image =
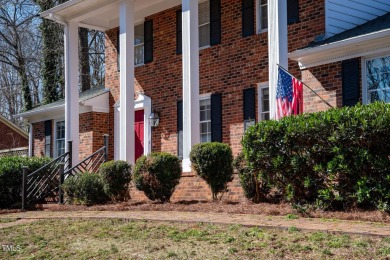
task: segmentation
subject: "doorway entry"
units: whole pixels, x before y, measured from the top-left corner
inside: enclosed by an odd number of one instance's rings
[[[135,122],[134,126],[135,132],[135,161],[144,154],[144,123],[145,125],[144,118],[144,110],[137,110],[139,111],[135,111]]]

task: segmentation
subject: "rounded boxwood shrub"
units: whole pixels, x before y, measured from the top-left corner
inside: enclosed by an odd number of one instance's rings
[[[298,204],[314,204],[325,209],[344,209],[353,207],[370,208],[375,208],[385,211],[390,211],[390,104],[380,103],[374,103],[369,105],[358,105],[354,107],[344,107],[340,109],[331,109],[327,111],[284,118],[278,121],[264,121],[248,129],[242,141],[245,157],[256,172],[264,173],[258,177],[281,196],[283,200]],[[264,196],[271,195],[265,191]]]
[[[227,183],[233,180],[233,157],[231,148],[226,144],[215,142],[209,142],[195,145],[192,149],[190,153],[190,158],[193,168],[201,178],[205,180],[211,189],[212,195],[213,200],[216,200],[218,193],[223,192],[227,190]]]
[[[11,207],[16,206],[21,203],[22,177],[22,167],[27,166],[31,172],[35,171],[51,161],[51,158],[23,157],[18,157],[4,157],[0,158],[0,208],[7,208]]]
[[[102,164],[98,173],[102,176],[103,186],[105,192],[112,200],[117,201],[122,201],[128,198],[129,193],[128,190],[131,179],[131,165],[124,161],[112,161]]]
[[[104,186],[102,178],[99,174],[95,173],[87,173],[89,172],[75,175],[67,178],[64,182],[61,187],[65,193],[69,203],[74,204],[72,203],[79,204],[90,206],[91,205],[104,203],[108,201],[108,197],[104,190]]]
[[[137,189],[143,191],[150,200],[155,201],[168,202],[170,199],[176,187],[179,183],[182,171],[181,164],[177,156],[167,153],[162,152],[160,153],[153,153],[147,156],[143,156],[138,159],[134,168],[133,175],[133,180]]]

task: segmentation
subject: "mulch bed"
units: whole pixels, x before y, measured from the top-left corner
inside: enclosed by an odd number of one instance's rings
[[[331,211],[309,210],[303,213],[299,213],[288,204],[284,203],[280,204],[262,203],[257,204],[250,202],[244,202],[236,203],[223,201],[219,202],[207,202],[192,201],[188,202],[167,203],[141,202],[125,202],[116,204],[112,204],[93,206],[89,207],[77,205],[53,205],[44,209],[46,210],[53,211],[139,211],[161,211],[194,212],[219,213],[244,214],[252,214],[278,216],[285,216],[289,214],[293,214],[309,218],[339,219],[342,220],[354,220],[374,222],[390,223],[390,214],[378,211],[351,210],[349,211]]]

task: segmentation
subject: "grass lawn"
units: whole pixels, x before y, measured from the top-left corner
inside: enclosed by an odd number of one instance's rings
[[[97,259],[243,259],[278,259],[284,257],[288,259],[326,259],[330,258],[371,259],[385,258],[390,256],[390,238],[382,238],[327,234],[321,232],[311,233],[301,232],[293,227],[285,231],[243,227],[238,225],[225,226],[221,225],[165,223],[135,221],[129,222],[118,220],[98,220],[94,221],[74,220],[47,220],[0,230],[0,243],[13,246],[16,250],[12,252],[4,252],[0,247],[0,259]]]

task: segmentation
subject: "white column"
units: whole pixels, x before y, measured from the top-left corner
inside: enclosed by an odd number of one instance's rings
[[[288,45],[287,22],[287,0],[275,0],[273,1],[268,1],[268,36],[269,58],[269,80],[270,102],[270,117],[274,120],[276,113],[276,93],[278,74],[278,64],[287,69],[288,69]]]
[[[119,9],[120,41],[120,125],[120,136],[119,140],[120,144],[120,159],[128,162],[134,165],[135,159],[135,143],[134,120],[134,0],[121,0]]]
[[[78,24],[75,22],[70,22],[64,27],[65,39],[64,38],[65,46],[65,141],[73,140],[72,161],[73,166],[79,163],[79,83],[79,77],[78,73],[79,63],[79,58],[78,41],[79,43]],[[66,152],[69,152],[68,147],[66,143]]]
[[[182,44],[183,53],[182,57],[183,63],[183,172],[191,172],[191,165],[189,155],[192,147],[200,141],[199,88],[199,35],[198,12],[198,1],[190,0],[182,0]]]

